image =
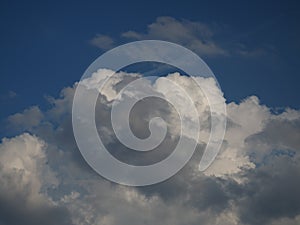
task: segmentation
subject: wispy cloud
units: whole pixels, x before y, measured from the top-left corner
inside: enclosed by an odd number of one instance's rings
[[[7,93],[0,95],[0,100],[7,100],[12,99],[17,97],[17,93],[13,91],[8,91]]]
[[[148,25],[147,30],[145,33],[133,31],[129,31],[122,33],[122,37],[139,40],[148,39],[159,39],[174,42],[182,45],[187,47],[196,52],[200,55],[209,56],[227,55],[229,53],[214,41],[214,31],[206,24],[198,22],[194,22],[187,20],[177,20],[171,17],[158,17],[154,23]]]
[[[202,56],[225,56],[229,54],[229,52],[220,46],[214,39],[215,32],[210,26],[204,23],[199,22],[195,22],[187,20],[178,20],[174,18],[170,17],[158,17],[155,22],[147,26],[146,32],[141,32],[130,30],[120,34],[120,37],[117,38],[121,43],[124,38],[128,41],[129,40],[136,40],[155,39],[168,41],[172,42],[177,43],[191,49],[197,53]],[[89,42],[101,49],[107,49],[113,46],[113,39],[108,36],[98,34]]]
[[[99,34],[98,34],[88,42],[90,43],[90,44],[103,50],[107,50],[113,47],[114,47],[114,41],[110,36]]]
[[[234,56],[246,58],[255,58],[262,57],[269,54],[273,54],[275,50],[272,46],[262,46],[250,47],[243,43],[242,37],[246,38],[248,35],[234,35],[230,37],[222,35],[228,31],[225,26],[194,21],[183,19],[177,19],[172,17],[162,16],[164,17],[159,17],[152,23],[146,26],[144,30],[140,31],[134,30],[129,30],[114,37],[106,36],[108,35],[98,34],[88,42],[91,44],[103,50],[107,50],[125,42],[137,40],[147,40],[151,39],[168,41],[179,44],[188,48],[203,57],[223,57]]]

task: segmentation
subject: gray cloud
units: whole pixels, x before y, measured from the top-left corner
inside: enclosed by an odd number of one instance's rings
[[[10,129],[16,129],[25,130],[35,126],[39,125],[42,119],[43,119],[43,115],[38,106],[33,106],[29,108],[24,110],[22,113],[17,113],[12,115],[8,117],[8,124],[11,126]]]
[[[114,48],[114,41],[110,36],[99,34],[96,35],[96,36],[89,41],[91,45],[95,46],[103,50],[107,50],[112,48],[113,46]]]
[[[225,56],[229,54],[229,52],[220,46],[214,39],[215,32],[209,25],[199,22],[195,22],[187,20],[178,20],[174,18],[170,17],[158,17],[155,22],[147,26],[147,30],[145,33],[131,30],[125,32],[120,35],[121,39],[132,40],[138,40],[155,39],[168,41],[180,44],[194,51],[198,54],[202,56]],[[108,36],[100,34],[97,34],[94,38],[90,40],[91,44],[101,49],[105,50],[109,49],[113,46],[114,42],[112,38]]]
[[[275,46],[266,45],[262,45],[254,48],[246,44],[244,39],[250,34],[237,34],[238,38],[234,37],[220,39],[220,33],[225,34],[225,38],[229,32],[232,33],[233,28],[223,24],[208,24],[203,22],[186,20],[187,19],[177,19],[173,17],[165,16],[161,16],[142,30],[129,30],[122,33],[118,36],[111,37],[103,34],[98,34],[88,42],[91,44],[103,50],[107,50],[112,48],[119,44],[130,41],[145,40],[151,39],[168,41],[176,43],[186,47],[203,57],[222,57],[235,56],[250,59],[260,58],[268,56],[273,56],[276,52]]]
[[[275,116],[268,107],[261,105],[257,97],[252,96],[239,103],[227,103],[228,117],[231,121],[227,131],[221,153],[210,168],[204,173],[197,172],[197,166],[206,142],[204,137],[199,144],[196,152],[191,161],[176,175],[167,181],[147,187],[135,188],[112,184],[96,174],[83,160],[78,150],[72,133],[71,116],[71,108],[75,87],[64,88],[59,98],[51,98],[52,107],[47,111],[29,109],[17,115],[18,123],[10,118],[8,122],[21,127],[16,133],[24,129],[30,131],[32,135],[26,134],[3,140],[1,144],[0,177],[1,182],[0,207],[0,224],[19,224],[21,219],[23,224],[37,224],[41,221],[48,221],[48,224],[72,224],[79,225],[102,224],[106,225],[125,224],[162,224],[166,225],[199,224],[220,225],[251,224],[282,225],[298,224],[300,216],[300,201],[299,196],[300,184],[299,162],[300,111],[288,109]],[[121,155],[123,148],[112,135],[108,117],[115,91],[119,91],[122,79],[129,80],[135,75],[123,73],[118,81],[111,82],[111,86],[102,92],[98,100],[97,117],[101,134],[107,144],[111,145],[111,151],[126,159],[126,155]],[[161,102],[155,103],[146,101],[135,109],[138,115],[149,103],[168,120],[173,110]],[[134,129],[142,135],[146,135],[145,127],[147,123],[147,116],[132,121]],[[188,88],[193,89],[188,77],[172,75]],[[204,120],[208,119],[206,115],[205,103],[201,108]],[[170,138],[162,149],[171,147],[173,143]],[[158,159],[161,154],[149,156],[149,160]],[[202,131],[203,137],[207,134],[208,130],[206,126]],[[201,95],[195,95],[195,99],[201,103]],[[23,120],[36,122],[24,125]],[[38,111],[41,119],[35,120]],[[213,90],[213,83],[208,83]],[[27,204],[25,209],[21,204]]]
[[[53,173],[46,164],[45,143],[36,137],[25,133],[10,139],[3,139],[0,148],[0,180],[1,184],[0,189],[0,220],[1,224],[9,225],[26,224],[30,225],[47,224],[72,224],[68,209],[64,207],[54,204],[47,196],[45,192],[43,195],[43,187],[55,186],[57,181]]]
[[[146,33],[141,33],[134,31],[127,31],[121,35],[126,38],[138,40],[149,39],[157,39],[169,41],[177,43],[187,47],[201,55],[207,56],[226,55],[229,53],[219,46],[213,39],[214,33],[212,29],[207,25],[203,23],[198,22],[194,22],[187,20],[177,20],[171,17],[158,17],[155,22],[149,25]]]

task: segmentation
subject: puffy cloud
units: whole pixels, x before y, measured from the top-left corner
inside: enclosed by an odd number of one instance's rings
[[[133,188],[113,184],[98,176],[83,160],[78,150],[72,133],[71,118],[71,105],[76,86],[63,89],[59,98],[50,98],[52,106],[47,112],[41,112],[43,119],[25,127],[35,135],[26,134],[3,140],[0,149],[0,165],[1,193],[0,204],[1,208],[0,221],[4,224],[18,224],[16,216],[32,225],[46,218],[49,224],[63,223],[80,225],[101,224],[200,224],[226,225],[243,224],[265,224],[269,225],[286,224],[298,224],[300,213],[299,200],[300,181],[299,183],[300,111],[288,109],[281,113],[274,114],[269,108],[261,104],[255,95],[240,102],[227,104],[228,126],[222,150],[211,167],[203,173],[197,172],[197,166],[206,143],[210,128],[209,123],[209,109],[203,93],[195,91],[194,82],[188,77],[175,73],[167,76],[189,91],[201,114],[201,137],[196,153],[188,164],[177,174],[167,181],[147,187]],[[124,161],[131,157],[113,134],[110,122],[110,112],[112,101],[116,99],[117,94],[124,85],[141,76],[140,74],[131,74],[120,72],[100,92],[96,109],[96,119],[100,135],[112,153]],[[170,105],[153,99],[142,103],[133,110],[136,116],[141,115],[142,110],[152,104],[152,111],[142,117],[131,120],[133,129],[137,134],[146,135],[149,118],[159,112],[164,119],[174,126],[179,126],[175,112]],[[176,142],[176,130],[173,126],[173,138],[169,135],[159,150],[166,151],[159,154],[147,155],[143,162],[163,157],[167,154],[166,149],[172,148]],[[154,90],[164,92],[171,96],[178,95],[177,90],[162,91],[168,89],[161,78],[152,83],[148,83]],[[85,82],[87,86],[94,87],[102,82],[101,78],[112,71],[100,70]],[[212,96],[218,90],[215,83],[208,78],[201,81],[210,88]],[[18,116],[24,120],[35,116],[36,110],[26,110]],[[27,204],[29,210],[23,210],[17,202],[16,196]],[[134,156],[136,161],[142,160],[140,156]],[[40,207],[32,207],[36,203]],[[24,129],[23,123],[18,123]]]
[[[33,106],[29,108],[24,110],[22,113],[17,113],[12,115],[8,117],[8,120],[10,127],[12,130],[17,128],[21,130],[25,130],[35,126],[39,125],[41,121],[43,118],[43,114],[39,108],[38,106]]]
[[[1,184],[0,191],[0,218],[1,224],[32,224],[70,224],[70,220],[67,209],[56,205],[49,199],[45,193],[43,195],[43,188],[52,185],[56,185],[56,180],[54,175],[46,164],[45,146],[45,142],[29,134],[25,133],[10,139],[3,139],[0,145],[0,180]]]
[[[232,174],[240,172],[244,168],[253,168],[256,166],[250,160],[248,152],[246,151],[245,140],[250,136],[262,131],[264,127],[266,122],[270,117],[271,115],[267,107],[259,104],[258,97],[252,96],[243,101],[239,104],[233,103],[229,103],[227,106],[227,115],[229,120],[226,132],[225,139],[226,149],[220,153],[214,163],[205,173],[212,175],[220,176],[228,174]]]
[[[42,149],[44,147],[44,143],[36,138],[27,134],[22,135],[11,139],[3,139],[2,141],[0,155],[0,162],[2,174],[1,178],[2,178],[3,184],[11,185],[14,184],[14,186],[8,187],[7,186],[7,190],[14,190],[14,188],[16,192],[21,192],[25,187],[27,190],[27,197],[29,201],[34,202],[39,201],[40,197],[39,192],[41,188],[40,175],[40,171],[43,165],[39,165],[40,161],[45,160],[45,155]],[[11,182],[6,182],[4,178],[7,176],[12,178]],[[19,179],[12,180],[16,177]]]

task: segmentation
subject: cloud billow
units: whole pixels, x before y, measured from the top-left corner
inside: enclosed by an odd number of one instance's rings
[[[261,104],[256,96],[251,96],[238,103],[228,103],[227,108],[229,124],[221,151],[212,165],[203,173],[198,171],[198,163],[208,138],[210,127],[206,124],[209,119],[208,106],[202,94],[193,96],[201,112],[201,133],[196,152],[192,159],[178,174],[164,182],[147,187],[138,188],[115,185],[97,175],[84,161],[77,148],[73,135],[71,120],[71,109],[76,85],[62,89],[60,98],[50,98],[51,108],[43,112],[37,105],[9,117],[8,122],[16,136],[4,139],[0,145],[0,178],[1,182],[0,209],[0,224],[41,224],[65,224],[84,225],[103,224],[107,225],[132,224],[162,224],[166,225],[199,224],[219,225],[252,224],[283,225],[299,224],[300,220],[300,167],[299,149],[300,145],[300,111],[288,109],[279,114],[273,114],[270,108]],[[119,72],[117,80],[110,82],[106,90],[101,90],[96,111],[96,118],[100,135],[115,156],[125,160],[131,156],[123,152],[124,146],[117,142],[108,119],[113,100],[123,80],[127,81],[141,75]],[[174,145],[178,130],[177,123],[172,123],[175,127],[171,127],[164,143],[157,153],[148,157],[145,161],[157,159],[169,153],[166,149]],[[143,103],[156,106],[152,114],[159,112],[169,121],[176,120],[176,115],[171,107],[162,102],[154,104],[150,100]],[[148,117],[146,116],[132,120],[132,128],[142,136],[146,136],[145,129]],[[167,75],[192,90],[193,86],[191,78],[176,73]],[[212,90],[217,87],[208,78],[203,80]],[[135,108],[137,114],[145,105]],[[204,31],[203,35],[210,37],[209,31]],[[90,80],[90,84],[96,81]]]

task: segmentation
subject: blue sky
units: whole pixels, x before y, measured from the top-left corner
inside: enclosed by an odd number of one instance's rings
[[[250,95],[257,95],[262,102],[272,107],[286,107],[299,108],[300,104],[298,97],[299,93],[299,45],[300,33],[298,23],[300,19],[299,4],[295,1],[188,1],[183,3],[170,1],[132,1],[128,2],[100,1],[64,1],[60,2],[46,1],[2,1],[0,9],[0,20],[1,30],[0,45],[1,49],[0,58],[1,87],[0,92],[3,107],[0,114],[2,118],[13,112],[17,112],[28,105],[45,104],[44,95],[56,96],[60,89],[77,81],[89,64],[104,52],[88,43],[97,34],[103,34],[114,38],[117,43],[124,43],[130,41],[120,38],[120,34],[129,30],[145,33],[148,25],[152,23],[160,16],[169,16],[179,20],[186,20],[203,23],[212,28],[216,34],[213,40],[227,50],[233,52],[238,44],[245,50],[254,52],[253,56],[243,57],[235,53],[227,56],[203,57],[215,73],[228,101],[238,101]],[[9,97],[10,92],[16,92],[14,99]]]

